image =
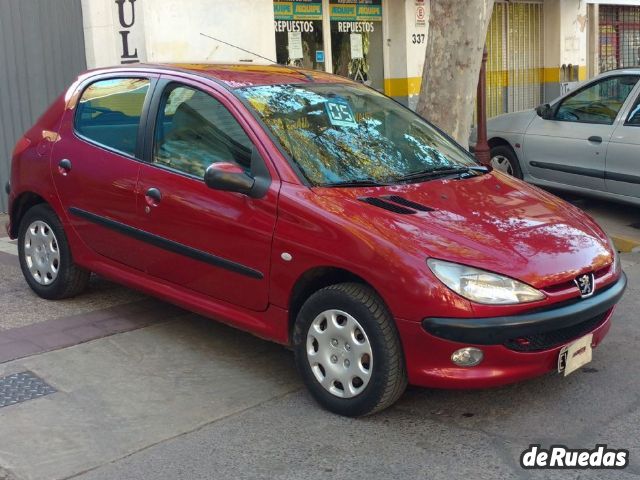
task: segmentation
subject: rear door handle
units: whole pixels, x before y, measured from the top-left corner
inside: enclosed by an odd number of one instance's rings
[[[160,203],[162,199],[162,195],[160,190],[154,187],[147,189],[145,194],[145,198],[147,205],[154,207]]]
[[[67,175],[71,170],[72,168],[72,164],[70,160],[68,159],[61,159],[58,165],[58,169],[59,173],[63,175]]]
[[[602,137],[598,136],[590,136],[588,139],[589,142],[600,144],[603,140]]]

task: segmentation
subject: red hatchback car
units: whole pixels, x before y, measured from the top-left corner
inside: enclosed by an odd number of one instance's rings
[[[415,113],[371,89],[337,76],[278,66],[138,65],[93,71],[82,75],[17,143],[12,162],[9,236],[19,239],[19,258],[26,281],[38,295],[53,300],[80,294],[93,272],[273,341],[293,346],[297,366],[312,395],[330,411],[352,416],[370,414],[393,404],[408,384],[447,388],[492,387],[558,370],[565,375],[586,363],[609,329],[611,315],[627,284],[609,237],[586,214],[550,194],[477,164],[469,153]]]

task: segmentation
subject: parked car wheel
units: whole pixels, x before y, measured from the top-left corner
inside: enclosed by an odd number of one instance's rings
[[[297,317],[293,337],[296,363],[306,385],[315,399],[325,408],[337,414],[356,417],[375,413],[393,404],[403,393],[408,382],[400,340],[392,316],[378,295],[370,287],[355,283],[342,283],[323,288],[311,296],[302,307]]]
[[[495,147],[491,148],[490,152],[491,158],[490,164],[494,169],[508,174],[520,179],[524,178],[516,155],[512,148],[506,145],[500,145]]]
[[[67,239],[60,221],[55,213],[49,206],[41,204],[33,207],[26,213],[20,224],[18,240],[18,248],[20,265],[24,276],[31,289],[42,298],[54,300],[72,297],[82,292],[88,284],[90,272],[77,266],[73,262]]]

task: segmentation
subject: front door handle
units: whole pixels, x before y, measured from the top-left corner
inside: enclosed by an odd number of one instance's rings
[[[160,203],[162,199],[162,195],[160,190],[154,187],[147,189],[145,195],[145,199],[148,206],[155,207]]]
[[[58,170],[61,175],[65,176],[70,172],[72,168],[72,164],[70,160],[68,159],[61,159],[58,165]]]
[[[590,136],[587,141],[598,144],[602,143],[603,140],[602,137],[598,136]]]

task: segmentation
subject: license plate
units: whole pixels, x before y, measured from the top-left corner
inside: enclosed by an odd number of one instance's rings
[[[558,361],[558,372],[563,374],[565,377],[589,362],[592,360],[592,341],[593,335],[589,334],[562,348],[559,354]]]

